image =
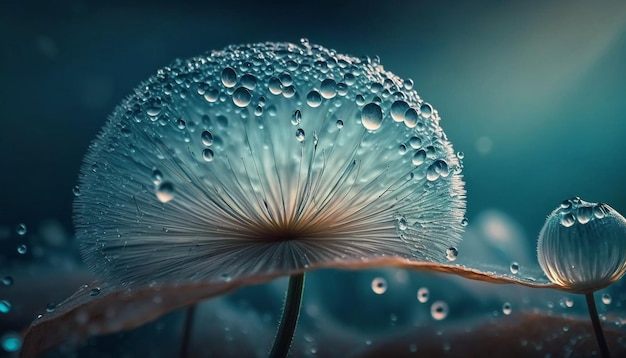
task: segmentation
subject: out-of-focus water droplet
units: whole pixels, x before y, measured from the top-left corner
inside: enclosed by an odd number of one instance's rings
[[[55,311],[57,305],[55,303],[51,302],[49,303],[48,303],[46,307],[46,311],[49,313],[54,312],[54,309]]]
[[[448,304],[444,301],[436,301],[432,303],[431,308],[431,316],[436,320],[442,320],[446,318],[449,312],[449,309]]]
[[[306,100],[307,103],[310,107],[315,108],[319,106],[322,102],[322,97],[319,92],[315,90],[311,90],[307,95]]]
[[[24,244],[20,244],[19,246],[18,244],[17,251],[18,253],[24,255],[22,254],[26,254],[28,249],[26,245]]]
[[[92,289],[91,289],[89,294],[91,295],[89,296],[96,296],[100,294],[101,290],[99,287],[97,287]]]
[[[233,103],[237,106],[241,108],[247,107],[250,103],[252,98],[252,96],[248,89],[244,87],[238,87],[234,92],[232,96]]]
[[[12,286],[14,282],[14,280],[12,276],[4,276],[1,281],[2,285],[7,286]]]
[[[504,315],[510,315],[512,311],[512,306],[509,302],[505,302],[502,307],[502,311]]]
[[[608,305],[612,303],[612,298],[610,294],[606,293],[604,293],[601,298],[603,304]]]
[[[417,352],[417,345],[415,343],[411,343],[409,346],[409,351],[413,353]]]
[[[510,265],[510,271],[512,274],[516,274],[518,273],[520,268],[519,263],[515,262],[512,262]]]
[[[168,182],[163,182],[158,186],[156,194],[158,200],[163,203],[166,203],[170,201],[174,198],[174,186],[172,183]]]
[[[464,227],[467,227],[469,223],[469,220],[467,218],[463,218],[461,221],[461,225]]]
[[[382,115],[382,111],[379,105],[375,103],[369,103],[363,107],[361,114],[361,121],[364,127],[370,131],[374,131],[380,128],[382,124],[383,117]]]
[[[426,303],[429,299],[430,293],[428,288],[424,287],[420,288],[419,288],[417,292],[417,298],[420,303]]]
[[[451,247],[446,250],[446,258],[450,261],[454,261],[457,259],[458,255],[458,251],[455,247]]]
[[[20,350],[22,346],[22,337],[18,333],[10,332],[4,334],[0,339],[0,344],[3,350],[7,352],[16,352]]]
[[[26,234],[27,230],[27,228],[25,224],[21,223],[19,224],[18,224],[16,228],[16,232],[19,236],[23,236]]]
[[[159,169],[153,168],[152,175],[153,184],[158,185],[162,182],[163,178],[163,175]]]
[[[225,87],[230,88],[234,87],[236,85],[237,81],[237,75],[234,69],[230,67],[227,67],[222,70],[221,77],[222,82]]]
[[[12,306],[10,302],[5,300],[0,300],[0,313],[4,313],[5,314],[10,312]]]
[[[77,197],[81,195],[79,186],[75,186],[72,188],[72,192],[75,197]]]
[[[564,301],[565,306],[568,308],[569,308],[573,307],[574,303],[573,299],[570,297],[566,297]]]
[[[373,279],[371,285],[372,291],[377,294],[383,294],[386,292],[387,288],[387,283],[385,279],[381,277],[376,277],[378,278]]]
[[[427,103],[423,103],[420,107],[420,113],[423,118],[429,118],[432,114],[433,109],[431,105]]]
[[[205,162],[212,162],[214,158],[214,153],[212,149],[207,148],[205,149],[204,149],[202,153],[202,157]]]
[[[302,115],[300,110],[296,110],[293,114],[291,120],[291,124],[295,126],[299,125],[300,124],[302,119]]]
[[[298,128],[300,129],[297,129],[296,134],[295,133],[296,138],[299,142],[303,142],[305,139],[305,133],[303,129],[302,128]]]
[[[211,132],[209,131],[203,131],[201,135],[201,140],[204,146],[210,146],[213,144],[214,140],[214,138]]]

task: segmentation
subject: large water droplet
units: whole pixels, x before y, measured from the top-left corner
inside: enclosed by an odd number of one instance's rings
[[[333,79],[328,78],[324,80],[323,80],[320,88],[322,97],[328,99],[335,97],[337,93],[336,88],[336,83]]]
[[[381,277],[379,277],[372,280],[371,287],[373,292],[380,295],[381,294],[385,293],[387,289],[387,283],[385,279]]]
[[[423,103],[420,107],[420,113],[423,118],[429,118],[432,114],[433,109],[431,105],[427,103]]]
[[[232,96],[233,103],[237,106],[241,108],[243,108],[249,105],[251,101],[252,97],[252,96],[248,89],[247,89],[243,87],[238,87],[234,92]]]
[[[307,94],[307,98],[306,100],[308,105],[313,108],[319,107],[322,101],[322,97],[318,91],[314,90],[312,90]]]
[[[405,119],[405,112],[409,109],[409,105],[404,101],[395,101],[392,105],[390,109],[390,113],[392,118],[395,122],[403,122]]]
[[[174,198],[174,186],[172,183],[168,182],[162,182],[158,187],[156,194],[158,200],[163,203],[166,203],[170,201]]]
[[[416,151],[412,159],[412,164],[416,166],[419,166],[424,163],[424,162],[426,158],[426,152],[422,149],[417,151]]]
[[[573,226],[576,221],[576,218],[571,213],[567,213],[561,217],[560,223],[565,227],[569,227]]]
[[[449,310],[448,304],[446,302],[442,301],[435,301],[431,306],[431,316],[436,320],[442,320],[446,318],[448,314]]]
[[[369,103],[363,107],[361,114],[361,122],[365,128],[371,131],[375,131],[381,127],[383,118],[382,111],[379,105],[374,103]]]
[[[223,83],[225,87],[230,88],[234,87],[236,85],[237,81],[237,75],[234,69],[230,67],[227,67],[222,70],[221,77],[222,83]]]

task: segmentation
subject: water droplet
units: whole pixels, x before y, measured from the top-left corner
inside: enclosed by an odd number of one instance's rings
[[[458,159],[464,159],[464,152],[460,151],[458,153],[457,151],[457,155],[456,153]]]
[[[240,82],[242,86],[249,90],[253,90],[256,86],[256,78],[254,75],[250,74],[244,74],[241,78]]]
[[[219,90],[215,88],[210,88],[210,89],[206,91],[204,97],[206,101],[212,103],[216,102],[219,97]]]
[[[162,172],[155,168],[153,168],[152,175],[153,182],[155,185],[159,185],[162,182],[163,178]]]
[[[338,129],[342,129],[344,125],[344,122],[341,120],[337,120],[336,123],[336,125]]]
[[[221,77],[222,83],[223,83],[225,87],[230,88],[234,87],[236,85],[237,81],[237,75],[234,69],[230,67],[227,67],[222,70]]]
[[[512,307],[510,303],[509,302],[505,302],[502,307],[502,311],[504,315],[510,315],[512,311]]]
[[[365,99],[362,94],[357,94],[355,98],[355,103],[359,106],[361,106],[365,104]]]
[[[576,221],[576,218],[571,213],[567,213],[561,217],[561,219],[560,223],[565,227],[569,227],[573,226]]]
[[[50,313],[55,311],[57,305],[55,303],[51,302],[47,304],[46,309],[47,312]]]
[[[25,224],[21,223],[17,225],[16,230],[16,231],[19,236],[23,236],[26,234],[27,230],[27,228]]]
[[[419,166],[424,163],[424,162],[426,158],[426,153],[423,149],[419,149],[421,150],[416,151],[414,155],[413,154],[412,164],[416,166]]]
[[[100,294],[101,290],[99,287],[97,287],[92,289],[91,289],[89,294],[91,295],[89,296],[96,296]]]
[[[391,105],[390,112],[391,116],[394,121],[397,122],[403,122],[405,119],[405,112],[409,109],[409,105],[404,101],[396,101]]]
[[[12,276],[4,276],[1,281],[2,285],[7,286],[12,286],[14,282],[14,280]]]
[[[400,216],[397,218],[397,222],[398,228],[399,230],[403,231],[407,229],[408,225],[406,218],[402,216]]]
[[[603,207],[602,209],[602,204],[599,204],[593,207],[593,215],[596,217],[594,218],[600,219],[604,218],[605,214]]]
[[[416,109],[410,108],[408,109],[407,109],[404,115],[404,123],[407,127],[412,128],[416,127],[418,123],[419,119]]]
[[[402,155],[406,154],[407,150],[407,149],[406,145],[402,144],[401,143],[398,147],[398,154]]]
[[[361,121],[364,127],[370,131],[374,131],[380,128],[382,124],[383,117],[382,115],[382,111],[379,105],[374,103],[370,103],[364,106],[361,113]]]
[[[601,298],[603,304],[608,305],[612,303],[612,298],[610,294],[606,293],[604,293]]]
[[[510,265],[510,271],[512,274],[516,274],[518,273],[520,268],[519,263],[515,262],[512,262]]]
[[[409,139],[409,144],[413,149],[417,149],[421,148],[422,144],[422,142],[421,138],[414,136]]]
[[[454,261],[457,259],[458,255],[458,251],[455,247],[451,247],[446,250],[446,258],[450,261]]]
[[[4,300],[0,300],[0,313],[6,313],[10,312],[11,308],[11,303],[8,301]]]
[[[186,123],[184,119],[180,118],[179,118],[176,123],[178,129],[182,130],[186,128]]]
[[[332,79],[328,78],[324,80],[323,80],[320,88],[322,97],[326,99],[330,99],[336,96],[337,93],[336,88],[336,82]]]
[[[22,255],[27,253],[27,246],[24,244],[19,244],[17,248],[17,252]]]
[[[573,307],[574,303],[573,299],[569,297],[566,297],[564,301],[565,306],[568,308],[569,308]]]
[[[417,292],[417,298],[420,303],[426,303],[429,299],[430,293],[428,288],[424,287],[420,288],[419,288]]]
[[[79,197],[81,195],[79,186],[75,186],[72,188],[72,192],[75,197]]]
[[[427,103],[423,103],[420,107],[420,113],[423,118],[429,118],[432,114],[433,109],[431,105]]]
[[[315,108],[319,106],[322,102],[322,97],[318,91],[315,90],[311,90],[307,95],[307,100],[306,98],[307,103],[310,107]]]
[[[156,117],[161,113],[161,109],[160,107],[155,105],[151,105],[146,109],[146,113],[151,117]]]
[[[252,96],[248,89],[244,87],[238,87],[234,92],[232,96],[233,103],[237,106],[241,108],[247,107],[250,103],[252,98]]]
[[[593,217],[593,207],[589,206],[580,206],[577,211],[576,215],[577,219],[580,224],[585,224],[589,222]]]
[[[305,139],[305,133],[303,129],[302,128],[298,128],[296,132],[296,138],[299,142],[303,142]]]
[[[300,124],[302,119],[301,111],[300,110],[296,110],[293,114],[292,116],[291,123],[292,125],[296,126]]]
[[[202,157],[205,162],[212,162],[214,158],[214,153],[211,149],[207,148],[205,149],[204,149],[202,153]]]
[[[469,223],[469,220],[467,218],[463,218],[461,221],[461,225],[464,227],[467,227]]]
[[[170,201],[174,198],[174,187],[172,183],[168,182],[162,182],[158,187],[156,194],[158,200],[163,203],[166,203]]]
[[[0,339],[0,344],[6,352],[16,352],[20,350],[22,346],[22,337],[18,333],[10,332],[3,335]]]
[[[281,94],[283,90],[283,86],[280,80],[276,77],[272,77],[268,82],[268,88],[271,94],[277,95]]]
[[[203,131],[201,135],[201,140],[204,146],[210,146],[213,144],[214,140],[214,138],[211,132],[209,131]]]
[[[431,316],[436,320],[442,320],[446,318],[448,314],[449,310],[448,304],[446,302],[442,301],[435,301],[431,306]]]
[[[385,279],[381,277],[378,277],[372,280],[371,287],[373,292],[380,295],[385,293],[387,289],[387,283]]]

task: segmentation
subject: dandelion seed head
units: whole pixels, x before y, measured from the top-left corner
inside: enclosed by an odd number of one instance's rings
[[[594,291],[609,285],[623,276],[626,271],[626,219],[607,204],[587,202],[577,197],[564,201],[549,215],[540,233],[537,250],[539,263],[547,277],[553,282],[572,291],[587,293]]]
[[[80,177],[80,195],[74,199],[76,231],[85,261],[97,272],[109,280],[140,283],[163,280],[211,280],[311,268],[325,263],[391,256],[427,261],[446,262],[446,249],[459,244],[465,210],[465,196],[458,158],[441,128],[439,114],[404,81],[367,57],[355,58],[303,41],[301,45],[282,43],[263,43],[235,46],[187,60],[177,60],[141,85],[117,108],[87,153]]]

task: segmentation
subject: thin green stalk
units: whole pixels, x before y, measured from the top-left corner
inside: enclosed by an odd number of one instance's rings
[[[191,335],[195,313],[196,305],[192,305],[187,308],[185,312],[185,316],[183,326],[182,340],[180,350],[179,357],[184,358],[188,357],[190,343],[191,339]]]
[[[269,358],[282,358],[287,357],[291,346],[299,315],[304,286],[305,273],[301,273],[290,276],[289,283],[285,299],[284,307],[281,319],[273,346],[269,354]]]
[[[605,358],[609,358],[610,354],[604,334],[601,326],[594,298],[593,293],[586,293],[585,296],[589,312],[597,342],[601,353],[601,357]]]

